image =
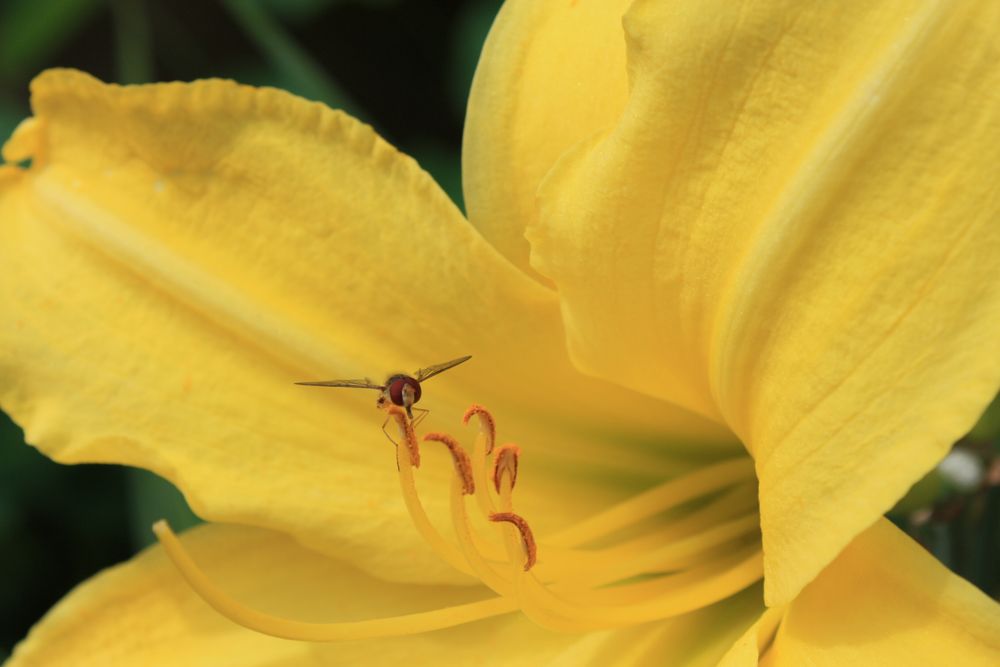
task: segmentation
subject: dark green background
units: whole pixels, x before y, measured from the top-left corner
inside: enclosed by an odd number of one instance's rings
[[[482,40],[500,3],[496,0],[455,2],[384,0],[184,0],[0,0],[0,137],[4,138],[28,112],[27,86],[32,76],[46,67],[71,65],[106,80],[124,83],[221,77],[282,88],[348,111],[375,126],[391,143],[415,157],[461,205],[459,153],[466,96]],[[151,541],[150,522],[164,515],[181,528],[195,521],[174,488],[148,473],[111,466],[59,466],[23,444],[20,431],[0,414],[0,661],[43,613],[78,582],[130,556]],[[996,487],[959,495],[934,474],[920,485],[895,518],[949,565],[995,596],[998,592],[1000,496]],[[996,458],[997,411],[968,442],[986,460]],[[912,509],[933,508],[929,522],[911,526]]]

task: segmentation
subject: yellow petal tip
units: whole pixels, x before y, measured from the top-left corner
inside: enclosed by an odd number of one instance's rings
[[[37,159],[42,151],[44,135],[42,122],[33,116],[23,120],[16,128],[9,139],[4,144],[2,150],[3,160],[8,163],[15,163],[30,159]]]

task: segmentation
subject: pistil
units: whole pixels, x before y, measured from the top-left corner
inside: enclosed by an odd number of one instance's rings
[[[161,520],[154,524],[153,530],[168,556],[194,591],[219,613],[240,625],[264,634],[294,640],[323,642],[379,638],[419,634],[463,624],[515,611],[518,607],[514,601],[499,596],[477,602],[413,614],[362,621],[338,623],[311,623],[287,619],[255,610],[237,601],[217,586],[196,564],[166,522]]]

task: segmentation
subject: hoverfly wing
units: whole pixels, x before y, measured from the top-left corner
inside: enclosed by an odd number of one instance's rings
[[[414,375],[414,379],[420,382],[471,359],[471,355],[468,355],[442,363],[419,369]]]
[[[327,381],[308,381],[296,382],[297,385],[311,386],[334,387],[359,388],[383,390],[384,386],[374,382],[367,378],[362,379],[333,380]]]

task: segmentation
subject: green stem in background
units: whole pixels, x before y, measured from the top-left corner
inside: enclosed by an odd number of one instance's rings
[[[294,92],[310,99],[321,101],[333,108],[341,109],[358,118],[367,120],[361,108],[323,69],[256,0],[223,0],[223,5],[273,67],[295,86]]]
[[[119,83],[126,84],[144,83],[153,81],[152,37],[144,0],[111,0],[110,5],[114,22],[117,76]]]
[[[60,49],[69,39],[88,26],[92,19],[105,4],[104,0],[3,0],[0,4],[0,78],[6,79],[8,83],[21,77],[30,76]]]

